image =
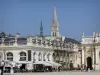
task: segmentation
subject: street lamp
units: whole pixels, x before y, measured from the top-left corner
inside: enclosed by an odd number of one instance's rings
[[[96,35],[95,37],[95,33],[94,31],[93,39],[93,43],[94,55],[94,71],[96,68],[96,53],[95,50],[96,52],[95,47],[96,39],[95,41]]]

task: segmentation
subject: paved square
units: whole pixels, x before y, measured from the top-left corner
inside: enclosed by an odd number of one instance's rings
[[[99,75],[100,75],[100,72],[74,72],[68,71],[66,72],[39,72],[35,73],[37,72],[31,73],[16,73],[12,75]],[[6,75],[10,75],[12,74],[3,74]]]

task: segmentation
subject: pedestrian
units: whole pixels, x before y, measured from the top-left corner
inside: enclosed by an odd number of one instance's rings
[[[83,65],[81,65],[81,71],[83,71]]]
[[[3,75],[3,66],[1,66],[1,75]]]

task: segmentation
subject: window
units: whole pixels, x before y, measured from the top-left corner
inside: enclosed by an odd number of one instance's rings
[[[38,44],[41,45],[42,44],[42,40],[40,39],[38,39]]]
[[[26,53],[25,52],[21,52],[20,55],[20,61],[26,61]]]
[[[55,31],[55,35],[56,37],[56,33]]]
[[[56,59],[55,53],[52,54],[53,59],[54,63]]]
[[[43,61],[45,61],[45,57],[46,53],[44,53],[43,56]]]
[[[59,54],[57,54],[56,57],[56,62],[59,62],[60,58],[59,59]]]
[[[40,51],[38,57],[39,61],[43,60],[42,59],[42,55]]]
[[[47,56],[48,61],[50,61],[50,52]]]
[[[10,52],[8,52],[7,55],[7,60],[13,61],[13,54]]]
[[[35,62],[36,61],[35,56],[36,58],[36,52],[34,52],[33,55],[33,61]]]
[[[53,31],[53,36],[55,36],[55,33]]]
[[[36,44],[37,40],[36,39],[32,39],[33,44]]]

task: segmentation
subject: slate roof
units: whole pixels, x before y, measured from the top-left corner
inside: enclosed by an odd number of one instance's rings
[[[18,38],[17,41],[18,44],[23,45],[27,44],[27,38]]]
[[[15,38],[12,38],[8,37],[4,39],[4,42],[14,42]]]
[[[77,44],[82,44],[80,42],[74,39],[65,37],[64,42],[64,43],[68,43],[69,42]]]

